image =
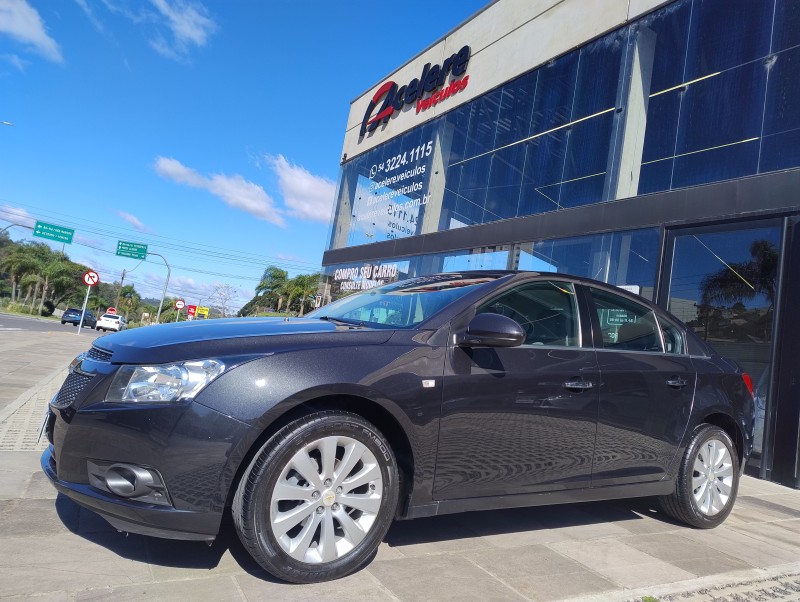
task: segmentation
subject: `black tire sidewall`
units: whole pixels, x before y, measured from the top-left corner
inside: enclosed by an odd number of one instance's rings
[[[335,579],[351,573],[365,564],[376,550],[393,520],[398,497],[398,475],[395,459],[390,446],[374,426],[357,416],[341,412],[324,412],[291,424],[280,432],[260,450],[251,466],[250,474],[245,476],[242,481],[254,488],[241,512],[248,514],[248,523],[254,527],[254,536],[263,554],[261,559],[267,563],[266,568],[277,576],[293,582],[308,582]],[[323,564],[309,564],[294,559],[285,552],[273,535],[270,522],[270,503],[272,492],[284,468],[295,453],[310,442],[332,435],[349,437],[362,443],[372,452],[379,464],[383,482],[382,505],[375,522],[364,539],[352,550],[344,556],[332,562]]]
[[[729,435],[721,428],[710,425],[705,425],[697,430],[687,450],[681,472],[681,482],[682,492],[685,497],[685,508],[690,511],[693,525],[702,528],[712,528],[722,523],[732,511],[737,496],[739,483],[739,463],[737,451]],[[694,463],[699,449],[711,439],[716,439],[725,445],[732,459],[733,483],[728,501],[725,508],[715,516],[708,516],[699,509],[693,494],[692,480],[694,469]]]

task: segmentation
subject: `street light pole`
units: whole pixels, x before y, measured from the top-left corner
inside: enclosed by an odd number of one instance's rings
[[[14,223],[10,223],[9,225],[0,230],[0,234],[4,233],[5,232],[12,227],[15,226],[26,228],[33,230],[33,227],[25,225]]]
[[[147,252],[147,255],[154,255],[159,257],[163,260],[168,271],[164,286],[162,293],[162,297],[159,306],[156,319],[156,324],[160,323],[159,322],[163,304],[166,293],[169,280],[170,279],[171,271],[170,267],[165,258],[161,255],[157,253],[151,252]]]

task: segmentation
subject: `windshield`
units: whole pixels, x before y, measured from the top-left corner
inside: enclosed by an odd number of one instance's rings
[[[397,282],[345,297],[312,312],[307,316],[322,319],[339,320],[345,323],[381,328],[410,329],[432,316],[456,299],[474,290],[476,286],[495,280],[493,276],[470,276],[463,274],[440,274]]]

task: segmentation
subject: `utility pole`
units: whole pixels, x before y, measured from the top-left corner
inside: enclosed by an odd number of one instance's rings
[[[119,307],[119,302],[121,293],[121,289],[123,285],[125,276],[126,275],[126,271],[124,268],[121,275],[120,285],[118,289],[118,290],[114,307],[116,308]]]

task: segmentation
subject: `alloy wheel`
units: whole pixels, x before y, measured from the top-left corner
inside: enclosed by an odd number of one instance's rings
[[[309,443],[296,452],[282,470],[272,490],[269,510],[270,524],[274,538],[285,552],[296,560],[310,564],[328,563],[343,557],[362,541],[374,524],[382,504],[383,484],[381,469],[373,453],[362,443],[353,438],[342,436],[328,436]]]

